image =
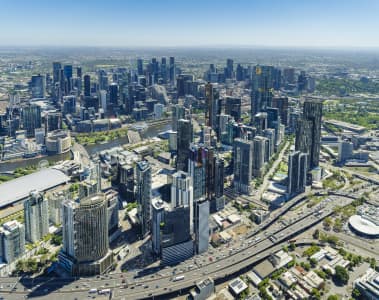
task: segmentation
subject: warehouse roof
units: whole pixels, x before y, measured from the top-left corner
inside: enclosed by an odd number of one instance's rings
[[[43,169],[34,173],[20,177],[4,183],[0,184],[0,208],[14,203],[18,201],[22,200],[27,197],[32,190],[36,190],[42,192],[67,182],[71,179],[61,171],[51,168],[46,168],[48,169]]]

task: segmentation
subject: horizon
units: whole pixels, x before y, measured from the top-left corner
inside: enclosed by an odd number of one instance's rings
[[[257,1],[239,0],[231,2],[226,0],[214,1],[205,1],[195,0],[187,3],[168,0],[163,3],[146,0],[136,2],[130,1],[112,0],[105,3],[97,0],[90,3],[78,2],[71,0],[51,3],[46,0],[30,1],[24,0],[4,1],[0,15],[0,26],[5,29],[0,32],[0,46],[21,47],[96,47],[149,48],[158,47],[179,48],[195,46],[217,48],[224,47],[297,48],[335,49],[344,48],[375,49],[379,48],[379,39],[372,38],[377,35],[376,29],[379,25],[377,15],[379,11],[379,2],[371,0],[356,1],[352,0],[345,1],[339,0],[332,1],[320,0],[316,3],[307,1],[295,0],[282,1],[278,0]]]

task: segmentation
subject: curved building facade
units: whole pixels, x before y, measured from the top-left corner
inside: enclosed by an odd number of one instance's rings
[[[63,212],[62,216],[63,220],[63,246],[60,258],[61,264],[75,276],[87,276],[105,273],[111,266],[113,261],[109,249],[108,226],[107,201],[104,193],[100,193],[75,201],[70,200],[63,202]]]

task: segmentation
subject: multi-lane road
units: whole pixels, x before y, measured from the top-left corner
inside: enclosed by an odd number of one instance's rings
[[[177,266],[165,268],[140,278],[135,278],[135,273],[124,273],[112,274],[90,278],[74,278],[68,279],[50,278],[33,280],[25,278],[0,278],[0,295],[7,299],[22,299],[26,297],[35,297],[43,299],[83,299],[89,297],[99,297],[99,295],[89,293],[89,289],[110,289],[112,294],[105,297],[116,299],[139,299],[157,297],[165,297],[169,294],[173,295],[192,287],[196,281],[210,277],[218,282],[228,280],[229,276],[234,275],[256,262],[261,260],[277,250],[300,233],[316,224],[332,213],[335,206],[349,205],[353,199],[340,196],[338,203],[326,199],[315,207],[307,209],[296,217],[291,219],[290,225],[284,226],[279,220],[280,213],[276,213],[267,223],[265,229],[250,235],[238,243],[238,246],[233,245],[229,247],[225,246],[218,248],[216,254],[208,253],[195,257]],[[184,276],[180,281],[172,281],[176,276]]]

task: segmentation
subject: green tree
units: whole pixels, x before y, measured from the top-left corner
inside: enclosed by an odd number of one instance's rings
[[[347,270],[344,267],[340,266],[336,266],[335,268],[335,272],[334,279],[339,283],[343,285],[347,284],[349,279],[349,275]]]
[[[329,300],[338,300],[339,299],[337,295],[331,295],[326,299]]]
[[[354,288],[352,292],[352,295],[354,299],[360,299],[361,295],[361,292],[356,288]]]

